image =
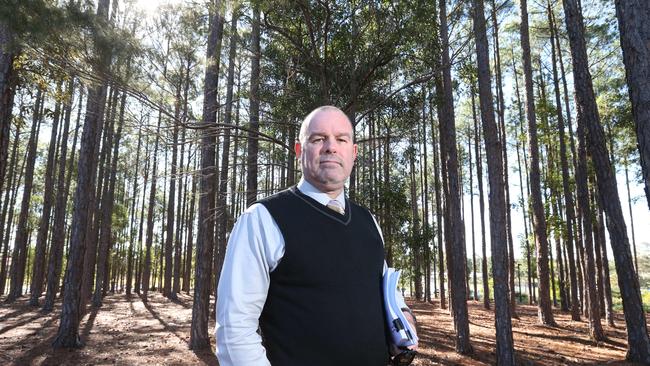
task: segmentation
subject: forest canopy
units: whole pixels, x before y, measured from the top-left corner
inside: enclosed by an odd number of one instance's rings
[[[359,155],[346,189],[348,197],[372,210],[382,230],[387,265],[403,269],[402,286],[412,300],[451,309],[457,353],[472,354],[467,301],[477,301],[495,313],[496,357],[500,364],[515,364],[511,322],[521,304],[537,306],[539,323],[555,327],[554,313],[568,313],[575,322],[584,317],[593,341],[607,338],[600,320],[612,326],[616,312],[625,311],[628,361],[650,362],[650,348],[644,311],[650,301],[650,232],[650,66],[650,4],[638,0],[537,2],[523,0],[361,1],[133,1],[7,0],[0,3],[0,297],[9,304],[24,296],[47,312],[61,302],[59,327],[53,347],[81,347],[79,323],[89,309],[101,307],[108,293],[138,294],[145,303],[153,290],[174,301],[182,293],[192,297],[191,349],[210,347],[209,321],[230,232],[239,215],[255,201],[294,185],[302,178],[294,150],[301,121],[315,107],[335,104],[352,120]]]

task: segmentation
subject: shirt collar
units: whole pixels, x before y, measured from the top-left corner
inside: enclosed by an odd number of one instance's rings
[[[297,187],[301,192],[322,204],[327,205],[332,199],[327,194],[322,192],[310,183],[303,178],[302,177],[297,185]],[[334,199],[341,204],[342,208],[345,209],[345,197],[344,190],[340,191],[342,192]]]

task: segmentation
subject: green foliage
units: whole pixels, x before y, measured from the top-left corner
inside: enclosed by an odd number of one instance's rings
[[[129,223],[128,211],[128,207],[122,202],[116,201],[113,206],[112,219],[112,223],[111,228],[114,235],[123,231],[126,229]]]

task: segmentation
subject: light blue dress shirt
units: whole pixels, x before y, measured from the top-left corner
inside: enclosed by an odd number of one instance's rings
[[[250,206],[238,219],[229,238],[224,262],[218,286],[218,295],[216,307],[216,327],[215,332],[217,344],[216,354],[221,366],[270,366],[261,338],[257,331],[259,326],[259,319],[265,303],[270,283],[270,274],[279,264],[284,254],[285,246],[284,239],[278,225],[264,205],[257,203]],[[302,178],[296,187],[301,191],[325,206],[332,200],[326,193],[321,192]],[[335,198],[345,210],[345,197],[343,191]],[[406,307],[402,296],[398,293],[397,298],[402,307]],[[381,229],[373,217],[381,236]],[[384,272],[387,267],[384,261]]]

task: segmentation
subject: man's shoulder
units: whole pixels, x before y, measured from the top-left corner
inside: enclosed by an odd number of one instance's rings
[[[261,204],[267,206],[276,202],[283,201],[294,195],[295,186],[290,187],[276,193],[261,199],[255,202],[255,204]]]
[[[373,213],[370,210],[370,209],[365,206],[354,201],[348,198],[347,200],[347,204],[349,204],[351,208],[364,213],[372,217],[374,217]]]

